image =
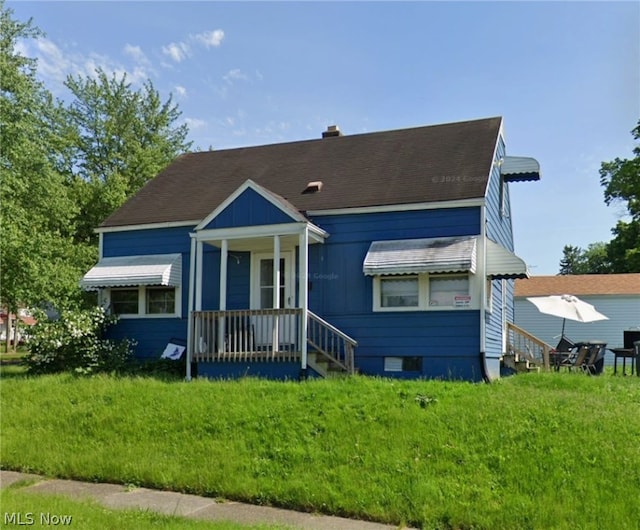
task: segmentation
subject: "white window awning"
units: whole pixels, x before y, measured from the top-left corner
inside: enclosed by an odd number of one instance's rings
[[[181,254],[164,254],[162,255],[145,255],[102,258],[94,267],[85,274],[80,283],[81,287],[86,290],[95,290],[100,288],[134,286],[180,286],[182,277],[182,259]]]
[[[540,180],[540,166],[538,161],[531,157],[504,156],[500,169],[504,182],[536,181]]]
[[[476,272],[476,244],[477,238],[473,236],[461,237],[435,238],[380,241],[372,242],[363,263],[363,274],[368,275],[382,275],[457,272]]]
[[[487,239],[487,268],[486,275],[494,279],[502,279],[529,278],[529,273],[528,268],[525,262],[519,257],[504,247],[496,243],[491,240]]]

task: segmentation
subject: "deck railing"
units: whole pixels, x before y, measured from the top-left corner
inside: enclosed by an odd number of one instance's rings
[[[550,364],[550,358],[549,353],[552,347],[545,342],[512,323],[507,323],[507,353],[516,354],[520,357],[535,363],[540,366],[544,366],[545,370],[549,370]]]
[[[193,336],[191,343],[191,356],[194,361],[202,362],[211,361],[256,361],[260,360],[295,361],[300,360],[302,340],[306,340],[310,351],[314,351],[338,368],[348,373],[355,373],[354,352],[358,342],[310,311],[307,312],[307,337],[301,337],[303,310],[298,308],[282,308],[277,309],[228,310],[222,311],[195,311],[191,313]]]
[[[308,310],[308,320],[307,341],[318,353],[343,369],[350,374],[354,373],[354,352],[357,342],[353,339],[317,315]]]
[[[223,311],[195,311],[191,313],[193,334],[192,347],[192,357],[194,361],[210,361],[233,360],[237,361],[264,360],[294,361],[300,359],[300,320],[303,311],[297,307],[276,309],[229,310]]]

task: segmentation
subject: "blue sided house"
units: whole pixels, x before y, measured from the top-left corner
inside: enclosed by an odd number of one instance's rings
[[[184,346],[186,376],[231,377],[247,375],[288,378],[357,372],[391,377],[490,380],[499,376],[500,358],[506,350],[507,327],[513,320],[513,279],[528,277],[527,266],[514,252],[509,184],[540,179],[538,163],[532,158],[507,155],[501,117],[357,135],[344,135],[333,125],[319,139],[181,155],[100,225],[100,260],[81,280],[82,287],[99,292],[99,302],[121,317],[111,335],[136,339],[138,358],[158,359],[170,342]]]

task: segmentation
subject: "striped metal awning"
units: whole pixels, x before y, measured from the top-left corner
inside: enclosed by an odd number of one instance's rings
[[[161,255],[145,255],[114,257],[103,258],[91,269],[85,274],[80,283],[81,287],[86,290],[93,290],[110,287],[141,286],[153,285],[166,286],[180,286],[182,277],[182,259],[181,254],[165,254]]]
[[[500,172],[505,182],[540,181],[540,165],[538,161],[531,157],[527,157],[505,156],[500,167]]]
[[[386,275],[457,272],[476,272],[476,252],[479,236],[468,236],[464,237],[436,238],[378,241],[372,242],[363,262],[363,274],[368,275]],[[495,279],[529,278],[529,273],[526,263],[511,251],[487,238],[486,251],[486,276]]]
[[[524,260],[519,257],[511,251],[487,238],[487,256],[486,267],[487,265],[486,275],[494,279],[504,279],[529,278],[529,273],[528,268]]]
[[[363,263],[363,271],[365,275],[383,275],[450,272],[476,272],[476,246],[477,238],[473,236],[460,237],[436,238],[378,241],[372,242]]]

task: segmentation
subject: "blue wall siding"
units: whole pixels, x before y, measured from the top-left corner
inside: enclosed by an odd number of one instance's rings
[[[372,278],[362,274],[362,263],[372,240],[378,240],[475,235],[480,233],[480,208],[470,208],[330,216],[317,217],[312,220],[331,235],[324,244],[312,245],[309,251],[309,305],[312,310],[358,341],[356,364],[362,373],[399,377],[431,377],[479,380],[481,376],[479,336],[479,310],[401,312],[372,312]],[[186,339],[189,257],[190,245],[187,228],[150,230],[104,234],[104,256],[183,252],[183,319],[153,319],[121,320],[115,336],[137,338],[139,357],[157,358],[171,338]],[[236,309],[249,307],[250,254],[246,252],[232,252],[228,264],[228,309]],[[203,258],[203,309],[217,309],[219,300],[219,249],[205,244]],[[384,356],[423,356],[422,372],[384,372]],[[213,377],[228,377],[245,375],[245,365],[222,365],[216,364],[198,366],[201,374]],[[280,364],[276,367],[251,365],[250,375],[298,378],[298,370]],[[259,221],[273,223],[275,218],[266,216]]]
[[[120,319],[117,324],[108,330],[108,337],[115,339],[127,338],[136,340],[135,355],[140,359],[159,359],[166,345],[172,338],[186,341],[187,336],[188,296],[190,253],[190,233],[194,227],[177,227],[119,232],[111,232],[103,234],[103,257],[112,257],[134,255],[181,253],[182,257],[182,318],[162,318]]]
[[[186,343],[187,337],[187,318],[150,318],[148,319],[120,319],[115,326],[108,329],[107,338],[118,340],[127,338],[135,340],[137,344],[134,349],[136,358],[143,360],[159,359],[170,339],[178,339]]]
[[[372,240],[381,240],[476,235],[480,233],[480,208],[464,208],[373,214],[364,214],[315,217],[312,221],[331,234],[324,245],[315,245],[310,249],[309,278],[311,289],[309,296],[309,308],[358,341],[356,352],[356,365],[362,373],[401,377],[429,377],[481,379],[479,332],[479,312],[474,310],[397,312],[372,312],[373,280],[362,272],[363,262]],[[418,356],[423,358],[423,372],[383,372],[384,356]]]
[[[189,235],[195,227],[178,227],[174,228],[164,228],[118,232],[111,232],[103,234],[103,257],[112,257],[136,255],[182,253],[188,257],[190,252],[190,239]],[[183,259],[183,270],[188,268]]]
[[[480,208],[447,209],[315,217],[311,220],[330,234],[324,245],[313,246],[310,255],[310,278],[313,294],[310,293],[310,309],[318,314],[329,316],[345,314],[370,314],[372,310],[372,278],[364,275],[362,269],[364,259],[372,241],[383,240],[475,235],[480,234]]]
[[[499,165],[494,164],[490,177],[487,194],[486,221],[487,237],[513,252],[514,247],[509,192],[509,184],[502,182]],[[488,359],[498,359],[503,353],[502,337],[503,333],[502,319],[503,315],[502,298],[503,287],[506,292],[506,320],[513,322],[513,280],[492,280],[492,311],[486,313],[486,338],[485,351]],[[506,155],[505,145],[501,136],[498,142],[494,161],[496,162]]]
[[[228,206],[213,219],[206,227],[207,229],[263,225],[289,223],[293,221],[292,218],[256,192],[249,188],[242,193]]]

